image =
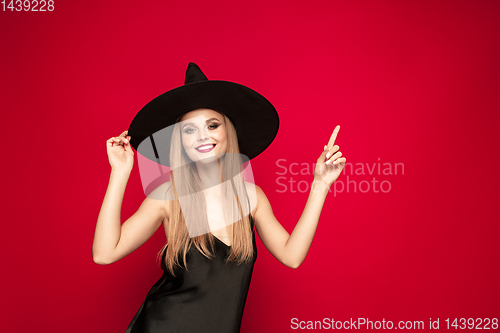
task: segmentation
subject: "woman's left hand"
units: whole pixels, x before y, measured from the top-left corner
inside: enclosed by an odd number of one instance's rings
[[[327,145],[324,148],[324,150],[318,159],[316,165],[314,173],[314,180],[320,181],[325,183],[329,188],[333,183],[339,176],[343,169],[345,165],[346,159],[339,150],[340,149],[338,145],[335,145],[335,141],[340,128],[338,124],[334,130]]]

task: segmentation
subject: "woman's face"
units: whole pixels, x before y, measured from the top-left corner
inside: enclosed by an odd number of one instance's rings
[[[227,149],[227,134],[223,116],[219,113],[210,109],[197,109],[187,113],[180,119],[181,123],[181,135],[183,147],[189,157],[193,161],[199,161],[203,163],[209,163],[215,161],[217,156],[222,157],[225,153]]]

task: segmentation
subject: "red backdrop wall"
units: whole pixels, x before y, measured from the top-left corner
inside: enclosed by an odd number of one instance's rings
[[[154,97],[183,83],[186,65],[195,61],[210,79],[230,80],[252,87],[273,102],[282,120],[278,136],[269,149],[252,162],[256,182],[266,192],[278,219],[290,233],[300,216],[308,195],[306,187],[313,177],[301,163],[314,164],[336,124],[342,125],[337,142],[349,162],[326,201],[315,238],[305,263],[296,271],[279,264],[258,240],[258,255],[242,325],[242,332],[294,332],[292,321],[363,318],[375,321],[425,321],[440,319],[441,330],[447,318],[499,318],[499,221],[499,174],[500,2],[484,1],[252,1],[188,1],[55,2],[54,12],[0,11],[0,89],[2,120],[2,223],[1,242],[2,268],[2,331],[11,332],[124,332],[148,291],[162,274],[155,257],[166,239],[161,228],[143,247],[113,265],[99,266],[92,261],[91,250],[95,225],[110,173],[104,141],[125,131],[138,110]],[[122,211],[123,221],[134,213],[144,198],[136,164],[127,188]]]

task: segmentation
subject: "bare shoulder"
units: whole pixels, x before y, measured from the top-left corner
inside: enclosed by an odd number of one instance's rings
[[[252,215],[255,219],[255,214],[258,208],[259,202],[261,202],[265,196],[265,195],[262,189],[256,184],[248,182],[245,182],[245,184],[248,196],[250,201]]]
[[[273,210],[270,202],[267,196],[262,188],[256,185],[255,184],[256,200],[256,207],[255,212],[256,220],[262,219],[267,220],[270,215],[274,216],[273,214]]]
[[[259,199],[259,197],[265,196],[265,194],[261,187],[256,184],[245,182],[246,188],[247,186],[247,191],[249,191],[255,193],[256,198]],[[250,193],[249,194],[250,196]]]
[[[175,197],[174,195],[171,181],[163,183],[156,188],[147,195],[146,201],[148,201],[151,206],[162,211],[160,212],[168,219],[170,215],[170,208],[169,201],[174,199]]]
[[[260,187],[256,185],[256,189],[257,205],[259,207],[268,207],[268,205],[270,209],[270,203],[268,198],[264,191]]]

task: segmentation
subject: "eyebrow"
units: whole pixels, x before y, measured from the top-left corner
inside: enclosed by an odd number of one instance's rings
[[[213,120],[216,120],[220,122],[218,118],[214,117],[207,119],[206,122],[207,123]],[[185,123],[182,128],[183,128],[188,125],[192,125],[195,126],[195,124],[191,122],[187,123]]]

